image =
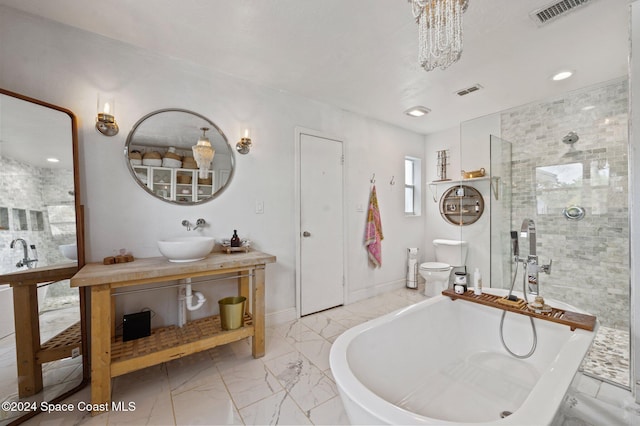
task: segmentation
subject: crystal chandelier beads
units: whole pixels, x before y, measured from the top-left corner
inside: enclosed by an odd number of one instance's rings
[[[204,179],[208,178],[208,174],[215,152],[205,134],[210,129],[208,128],[204,127],[200,129],[203,133],[196,145],[192,146],[192,151],[199,169],[199,178]]]
[[[468,0],[409,0],[412,5],[412,11],[418,25],[419,43],[419,63],[428,72],[438,67],[444,70],[459,59],[462,53],[463,39],[462,27],[463,23],[463,13],[467,10]]]

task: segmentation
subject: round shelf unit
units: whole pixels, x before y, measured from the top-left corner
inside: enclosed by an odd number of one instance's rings
[[[452,187],[445,191],[440,200],[440,212],[442,217],[449,223],[462,226],[469,225],[476,222],[482,215],[484,211],[484,199],[478,190],[473,187],[465,185],[452,186]]]

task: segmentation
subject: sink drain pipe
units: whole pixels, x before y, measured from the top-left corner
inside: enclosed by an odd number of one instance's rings
[[[206,301],[206,299],[202,293],[198,291],[192,291],[191,278],[178,280],[180,285],[178,295],[178,326],[183,327],[187,321],[187,311],[194,311],[202,307]],[[196,297],[197,301],[194,306],[193,302],[194,295]]]

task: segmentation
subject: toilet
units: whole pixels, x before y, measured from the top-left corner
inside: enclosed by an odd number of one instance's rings
[[[448,287],[450,272],[453,267],[464,266],[466,260],[468,245],[466,241],[440,239],[436,239],[432,241],[435,248],[435,262],[426,262],[419,265],[419,273],[425,280],[425,296],[432,297],[438,295]]]

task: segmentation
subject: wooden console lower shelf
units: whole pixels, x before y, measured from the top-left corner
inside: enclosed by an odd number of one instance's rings
[[[36,359],[39,364],[74,356],[75,355],[81,355],[82,347],[82,343],[81,326],[80,322],[76,322],[41,345],[40,349],[36,355]],[[74,349],[77,349],[77,353],[74,355]]]
[[[212,316],[190,321],[181,328],[175,325],[154,329],[150,336],[123,342],[121,336],[113,340],[111,346],[111,377],[116,377],[143,368],[188,355],[254,335],[253,319],[250,314],[244,313],[244,326],[234,330],[223,330],[221,324],[219,315]]]
[[[473,291],[469,290],[462,294],[457,294],[451,289],[445,289],[442,294],[449,297],[453,300],[459,299],[480,304],[523,315],[566,325],[573,331],[578,328],[590,331],[594,331],[596,320],[595,316],[554,308],[552,307],[550,312],[537,312],[530,310],[524,302],[517,304],[503,304],[498,301],[504,297],[484,293],[480,295],[475,295]]]

